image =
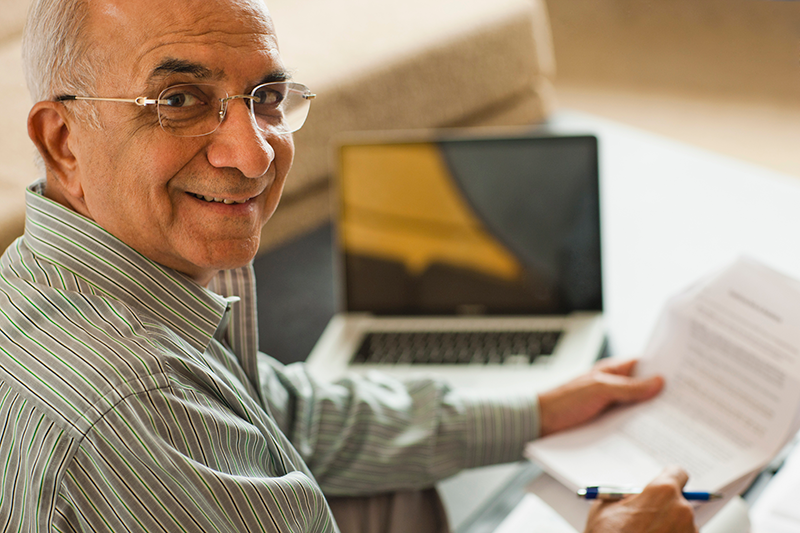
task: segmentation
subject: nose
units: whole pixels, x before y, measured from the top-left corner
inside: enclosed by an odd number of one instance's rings
[[[275,151],[268,141],[268,135],[259,131],[253,120],[245,99],[234,99],[227,102],[227,110],[221,123],[215,133],[211,134],[211,141],[207,149],[207,158],[211,165],[220,168],[235,168],[248,178],[258,178],[267,172],[275,157]]]

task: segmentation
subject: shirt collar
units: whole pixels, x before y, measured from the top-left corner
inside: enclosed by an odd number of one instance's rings
[[[230,271],[222,271],[210,285],[211,290],[204,288],[183,274],[154,262],[134,250],[91,220],[43,196],[45,182],[41,180],[31,185],[26,192],[26,218],[25,241],[33,253],[69,271],[89,285],[94,294],[114,299],[140,311],[144,310],[165,324],[194,348],[203,352],[218,329],[232,346],[241,350],[253,349],[254,339],[232,339],[231,332],[242,334],[243,328],[237,321],[255,322],[255,293],[252,267],[250,265]],[[248,336],[258,335],[254,326]],[[230,327],[222,323],[227,320],[230,312]],[[251,294],[237,294],[237,290],[247,292]]]

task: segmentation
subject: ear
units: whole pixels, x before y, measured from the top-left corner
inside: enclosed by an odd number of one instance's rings
[[[83,197],[82,187],[78,162],[70,147],[70,141],[71,123],[69,114],[62,103],[50,101],[43,101],[35,104],[29,114],[28,121],[28,132],[29,136],[36,146],[46,166],[48,181],[57,187],[62,193],[75,199],[79,199]]]

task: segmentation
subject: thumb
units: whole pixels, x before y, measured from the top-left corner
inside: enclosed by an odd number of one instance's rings
[[[646,378],[635,378],[624,376],[608,375],[605,382],[610,386],[611,394],[615,401],[625,403],[642,401],[647,400],[655,396],[663,389],[664,383],[664,379],[660,376],[653,376]]]
[[[681,488],[685,486],[689,478],[688,473],[682,468],[676,465],[669,465],[663,469],[659,475],[650,484],[656,484],[660,482],[670,482],[675,484]]]

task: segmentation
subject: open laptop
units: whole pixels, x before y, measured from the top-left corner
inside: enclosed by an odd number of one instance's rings
[[[342,310],[331,320],[307,360],[310,371],[321,379],[333,380],[348,372],[384,371],[402,377],[421,374],[440,374],[456,385],[507,390],[554,386],[587,370],[601,354],[606,343],[602,315],[602,283],[597,139],[591,135],[559,136],[526,134],[472,133],[406,134],[402,137],[351,139],[338,146],[337,202],[335,217],[338,287]]]

